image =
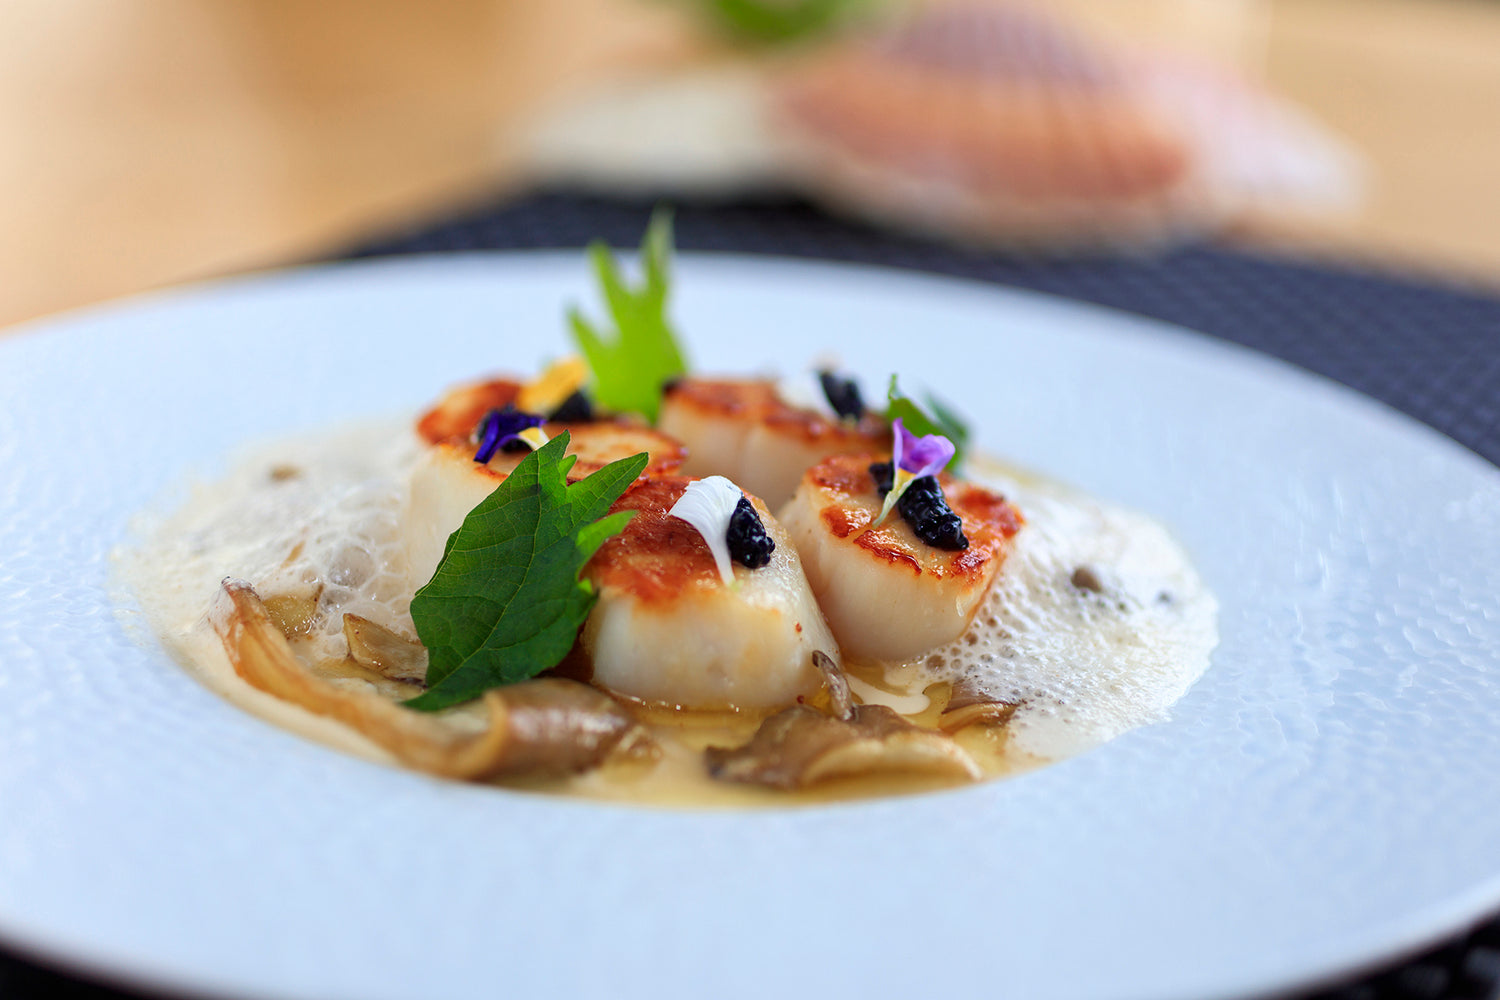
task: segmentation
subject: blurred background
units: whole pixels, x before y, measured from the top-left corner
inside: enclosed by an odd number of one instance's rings
[[[782,191],[881,226],[1019,254],[1144,254],[1181,240],[1201,239],[1385,264],[1496,283],[1500,269],[1500,4],[1486,0],[1003,0],[548,0],[9,0],[0,7],[0,205],[0,325],[163,284],[328,256],[422,221],[543,186],[732,199],[747,192]]]
[[[1500,0],[3,0],[0,20],[0,326],[171,283],[371,252],[577,243],[599,234],[632,243],[656,198],[695,206],[678,214],[684,246],[808,253],[921,267],[1069,295],[1154,315],[1271,353],[1342,381],[1428,422],[1493,461],[1500,453],[1495,339],[1500,324]],[[1494,997],[1500,986],[1500,917],[1472,934],[1328,998]],[[61,979],[0,953],[0,996],[56,996]],[[124,995],[74,984],[66,995],[94,1000]]]

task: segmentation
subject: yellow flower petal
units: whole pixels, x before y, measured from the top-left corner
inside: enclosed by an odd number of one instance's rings
[[[588,376],[588,368],[581,356],[571,355],[553,363],[538,377],[523,387],[516,400],[516,408],[525,412],[547,414],[555,410],[566,400],[586,384]]]
[[[882,525],[891,512],[895,507],[901,496],[915,478],[914,474],[898,467],[894,472],[892,488],[886,495],[880,514],[872,524],[870,528],[877,528]]]

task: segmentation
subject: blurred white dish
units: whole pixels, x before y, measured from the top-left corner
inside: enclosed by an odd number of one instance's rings
[[[448,385],[487,369],[528,369],[564,348],[560,308],[588,288],[579,254],[394,260],[296,272],[159,295],[42,324],[0,342],[0,938],[78,965],[170,988],[263,997],[568,995],[737,996],[911,993],[945,981],[1019,997],[1212,997],[1280,989],[1381,958],[1458,927],[1500,900],[1500,472],[1446,439],[1357,395],[1259,356],[1124,315],[993,288],[874,269],[689,255],[680,265],[678,315],[701,371],[793,366],[829,349],[872,380],[894,369],[964,404],[987,450],[1150,512],[1176,530],[1221,601],[1221,644],[1209,671],[1165,722],[1024,777],[939,794],[784,811],[696,813],[622,808],[450,784],[368,763],[293,737],[219,700],[169,659],[111,591],[109,556],[135,513],[194,468],[211,475],[241,443],[349,418],[414,409]]]

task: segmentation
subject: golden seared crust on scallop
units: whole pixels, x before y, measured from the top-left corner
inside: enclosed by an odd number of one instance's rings
[[[645,451],[652,457],[643,475],[650,476],[674,472],[686,457],[686,450],[678,440],[624,418],[573,423],[549,421],[543,428],[550,438],[568,429],[573,437],[567,453],[578,458],[569,478],[580,479],[614,461]],[[473,457],[473,437],[484,416],[492,410],[516,405],[525,386],[512,379],[494,379],[455,388],[417,421],[416,430],[422,440],[431,445],[448,445]],[[526,452],[501,452],[492,457],[488,467],[502,476],[512,471]]]
[[[641,477],[661,476],[675,472],[686,457],[686,450],[675,438],[650,428],[624,421],[605,421],[586,423],[546,423],[543,428],[550,438],[566,431],[571,435],[567,453],[577,459],[568,473],[568,481],[577,481],[618,460],[646,452],[650,459]],[[515,469],[527,453],[523,451],[497,451],[486,468],[502,477]],[[466,442],[455,450],[466,455],[473,466],[474,446]]]
[[[763,709],[788,704],[817,688],[821,678],[811,661],[814,650],[837,658],[838,650],[809,587],[792,540],[758,500],[751,498],[776,548],[768,565],[752,570],[735,563],[733,585],[722,583],[707,543],[694,527],[668,513],[692,480],[681,476],[638,481],[612,508],[636,512],[622,533],[605,542],[583,573],[598,588],[599,600],[583,629],[581,643],[592,664],[594,682],[625,696],[694,709]]]
[[[881,418],[868,414],[856,423],[846,422],[784,402],[772,380],[726,380],[681,379],[667,389],[657,427],[682,441],[689,451],[682,471],[693,476],[724,475],[775,508],[791,497],[805,469],[830,455],[873,452],[888,447],[889,425]]]
[[[969,545],[962,551],[947,551],[924,544],[895,510],[881,527],[871,528],[884,502],[868,469],[877,456],[834,456],[807,471],[794,497],[781,512],[781,519],[796,544],[809,580],[839,644],[847,655],[889,661],[910,659],[961,635],[1008,552],[1010,538],[1021,528],[1021,516],[1001,496],[983,487],[941,475],[939,480],[950,508],[960,517]]]
[[[491,493],[525,457],[525,452],[497,452],[487,465],[473,461],[476,447],[465,434],[462,438],[432,444],[412,472],[403,528],[410,578],[417,587],[429,581],[440,560],[449,535],[459,527],[468,513]],[[577,459],[568,476],[574,482],[621,458],[646,452],[651,456],[643,476],[671,473],[681,462],[685,451],[676,440],[649,428],[621,422],[600,422],[580,424],[547,424],[545,429],[550,436],[568,430],[571,439],[566,453]]]
[[[516,402],[523,388],[522,383],[509,379],[493,379],[458,387],[448,392],[439,403],[420,417],[416,426],[417,434],[428,444],[467,441],[486,413],[493,409],[501,409]]]
[[[716,589],[722,585],[713,556],[701,534],[690,523],[667,513],[686,490],[691,478],[672,476],[640,481],[614,504],[610,513],[628,510],[636,513],[624,532],[607,541],[588,566],[587,576],[598,586],[613,586],[629,591],[645,602],[672,601],[689,588]]]

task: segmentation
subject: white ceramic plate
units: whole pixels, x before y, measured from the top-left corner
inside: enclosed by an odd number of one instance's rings
[[[244,441],[417,407],[450,384],[489,369],[526,369],[563,349],[561,306],[589,295],[581,259],[572,254],[402,260],[283,274],[158,296],[66,318],[0,340],[0,938],[131,981],[252,997],[464,998],[502,995],[732,997],[928,994],[935,989],[1024,997],[1199,998],[1250,994],[1312,981],[1426,943],[1500,902],[1500,473],[1442,437],[1350,392],[1267,359],[1139,319],[1004,290],[883,271],[759,260],[688,257],[680,267],[678,314],[701,371],[796,365],[831,349],[873,377],[895,368],[964,404],[990,450],[1160,516],[1179,534],[1222,601],[1222,643],[1211,668],[1167,721],[1023,778],[926,796],[780,811],[699,813],[611,807],[446,783],[349,758],[266,726],[201,689],[116,607],[107,552],[126,536],[128,518],[192,469],[211,475]]]

